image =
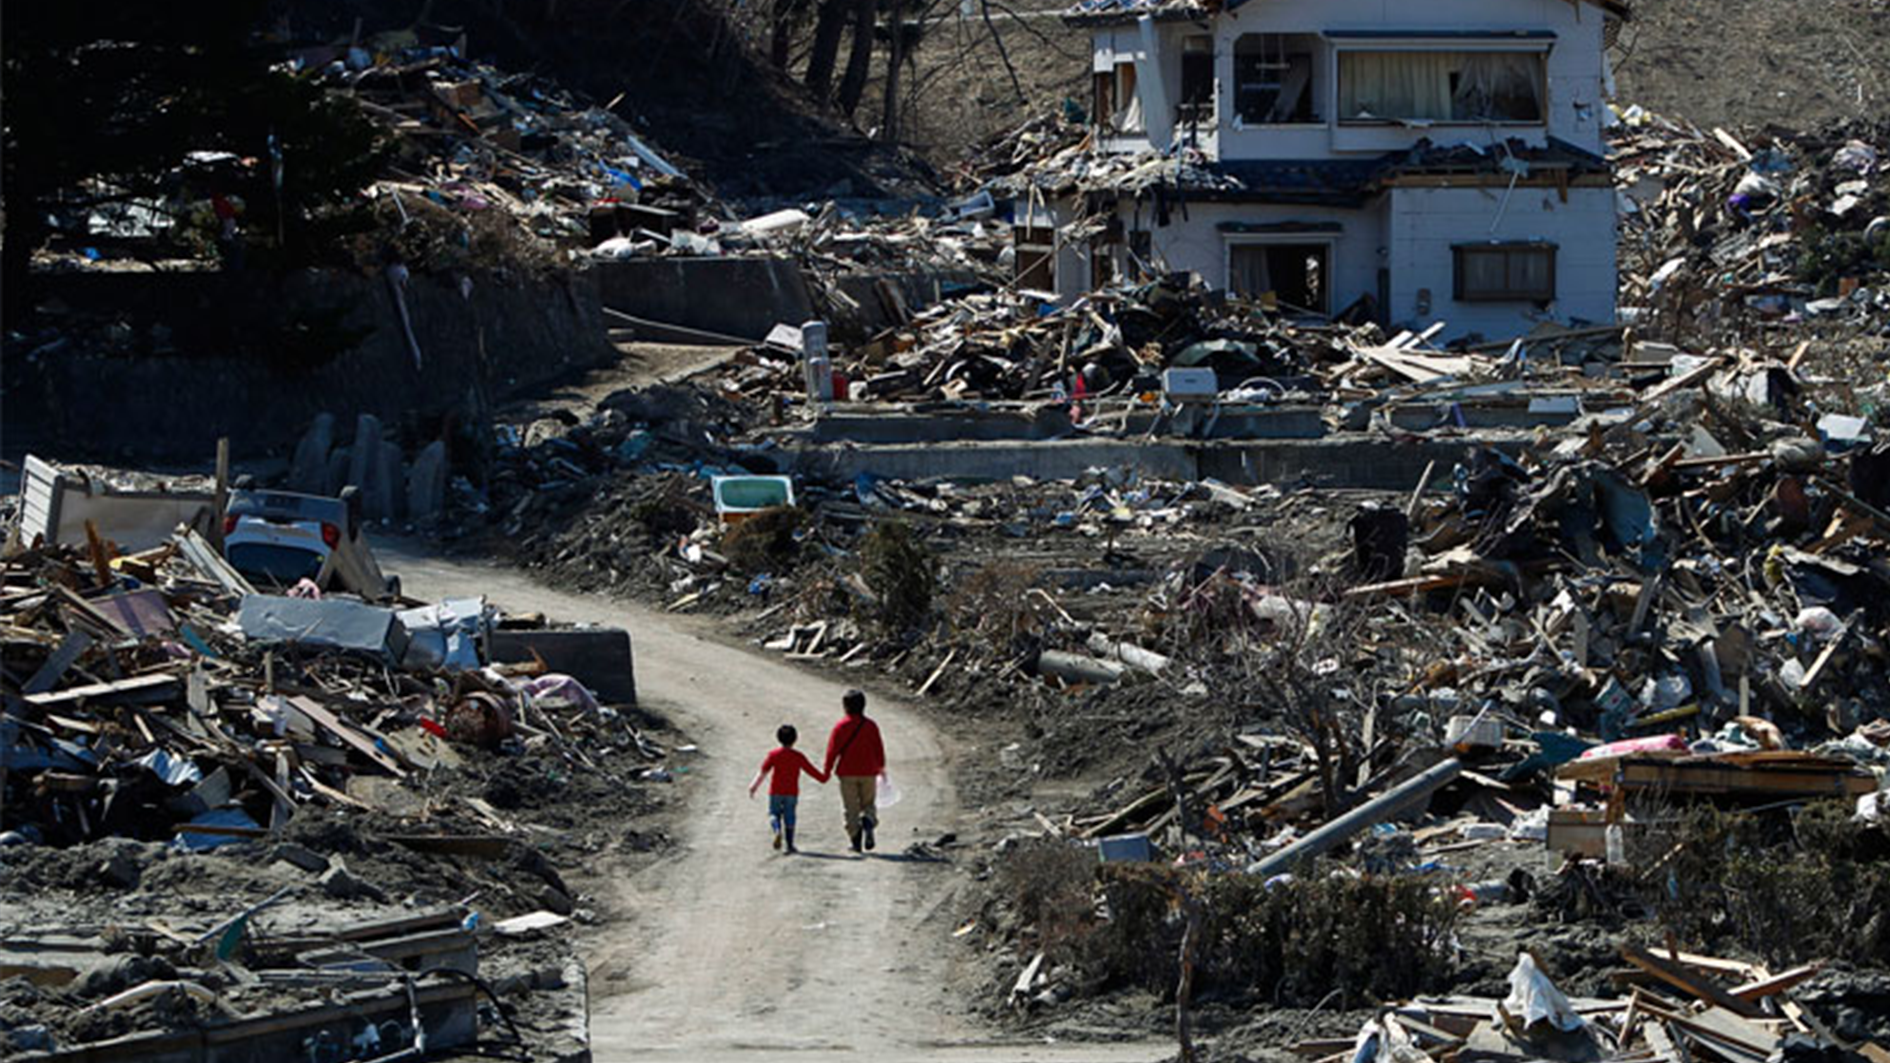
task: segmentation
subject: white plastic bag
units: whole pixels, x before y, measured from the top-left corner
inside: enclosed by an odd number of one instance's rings
[[[1525,1029],[1544,1019],[1562,1031],[1573,1031],[1582,1027],[1586,1020],[1576,1013],[1568,998],[1541,972],[1530,954],[1522,952],[1509,977],[1510,992],[1503,1002],[1504,1009],[1521,1020]]]
[[[877,808],[883,810],[897,805],[902,795],[900,791],[892,782],[886,772],[881,772],[877,777],[875,803]]]

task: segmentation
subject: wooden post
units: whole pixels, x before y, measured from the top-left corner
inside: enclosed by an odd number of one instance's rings
[[[220,437],[217,442],[216,455],[214,506],[212,525],[209,536],[212,544],[221,555],[224,547],[224,524],[228,501],[230,449],[228,437]]]
[[[1194,1063],[1197,1058],[1191,1035],[1190,1011],[1196,959],[1199,948],[1203,919],[1202,902],[1191,895],[1185,885],[1178,889],[1180,906],[1184,917],[1184,930],[1180,946],[1179,963],[1180,970],[1176,995],[1176,1034],[1181,1063]]]

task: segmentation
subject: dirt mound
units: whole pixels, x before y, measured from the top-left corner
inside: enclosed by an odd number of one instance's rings
[[[1633,19],[1622,31],[1613,58],[1620,99],[1707,125],[1758,125],[1772,122],[1798,129],[1835,119],[1880,115],[1890,101],[1890,11],[1881,0],[1792,0],[1771,4],[1743,4],[1717,0],[1651,0],[1633,5]]]

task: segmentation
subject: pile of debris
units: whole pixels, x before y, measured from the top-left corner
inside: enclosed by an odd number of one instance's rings
[[[1778,1059],[1842,1057],[1845,1044],[1791,998],[1790,990],[1818,976],[1823,964],[1805,965],[1775,974],[1760,965],[1669,950],[1662,955],[1629,945],[1620,954],[1629,965],[1618,982],[1631,990],[1627,999],[1570,998],[1555,985],[1528,952],[1521,954],[1509,975],[1509,994],[1500,1001],[1458,996],[1420,999],[1384,1008],[1351,1039],[1303,1040],[1290,1047],[1297,1056],[1320,1061],[1375,1059],[1418,1060],[1472,1057],[1490,1061],[1636,1059],[1674,1061],[1706,1057],[1741,1063]],[[1868,1044],[1860,1058],[1879,1059],[1885,1048]]]
[[[1763,340],[1802,322],[1824,332],[1881,333],[1890,308],[1890,163],[1881,155],[1890,145],[1890,124],[1856,121],[1802,134],[1771,131],[1742,139],[1719,127],[1710,132],[1633,107],[1624,111],[1611,139],[1623,212],[1621,251],[1623,315],[1652,335],[1692,341]]]
[[[1045,740],[1010,766],[1055,767],[1054,747],[1077,738],[1054,722],[1080,710],[1085,741],[1097,740],[1099,724],[1159,707],[1188,714],[1186,726],[1144,721],[1138,735],[1146,771],[1121,777],[1071,809],[1037,808],[1012,833],[1090,849],[1090,862],[1154,862],[1157,887],[1113,874],[1086,884],[1067,904],[1141,919],[1138,888],[1200,901],[1220,876],[1280,883],[1321,877],[1314,859],[1341,857],[1350,876],[1416,876],[1472,913],[1516,904],[1541,890],[1573,891],[1581,911],[1619,927],[1686,904],[1701,910],[1691,927],[1763,956],[1793,951],[1732,895],[1770,893],[1676,875],[1675,809],[1718,807],[1739,818],[1800,823],[1832,821],[1859,902],[1890,888],[1885,782],[1890,773],[1890,679],[1885,670],[1889,448],[1854,403],[1875,401],[1747,351],[1675,360],[1622,405],[1526,442],[1472,447],[1438,492],[1379,499],[1354,511],[1344,545],[1290,567],[1230,554],[1158,575],[1139,608],[1078,612],[1046,597],[1037,667],[996,672],[1053,703],[1029,719]],[[1730,1005],[1688,981],[1705,1009],[1648,992],[1596,1005],[1614,1049],[1655,1048],[1662,1058],[1693,1058],[1659,1046],[1662,1036],[1736,1063],[1769,1054],[1793,1034],[1812,1037],[1801,1049],[1850,1044],[1784,1004],[1788,1026],[1750,1025],[1764,992]],[[988,913],[967,927],[1000,937],[1008,997],[1035,1009],[1145,969],[1104,947],[1072,949],[1069,926],[1026,926]],[[1593,1058],[1497,1044],[1522,1032],[1483,1003],[1459,1002],[1467,1011],[1417,1050],[1490,1050],[1506,1057]],[[1816,940],[1834,941],[1867,970],[1881,964],[1879,923],[1858,913],[1848,920],[1825,906]],[[1210,905],[1200,980],[1235,967]],[[1186,937],[1146,980],[1150,989],[1189,983]],[[1704,848],[1760,868],[1817,858],[1718,845]],[[1531,872],[1545,847],[1562,861],[1556,884],[1538,887]],[[1622,873],[1631,902],[1602,901],[1604,873]],[[1340,936],[1342,927],[1315,919],[1276,932]],[[1766,912],[1782,920],[1809,916],[1774,896]],[[1428,1000],[1397,1015],[1429,1029]],[[1773,985],[1768,972],[1740,967],[1736,981]]]
[[[687,243],[713,204],[709,193],[645,140],[609,106],[596,106],[537,74],[510,74],[464,57],[463,41],[453,45],[411,46],[377,52],[362,47],[332,46],[304,50],[296,60],[306,75],[353,100],[391,135],[398,148],[388,174],[367,190],[408,251],[421,249],[410,229],[424,234],[426,219],[437,213],[464,219],[485,215],[507,217],[526,236],[554,248],[588,248],[641,231],[667,240],[675,232]],[[410,264],[425,265],[425,259],[409,254]]]
[[[0,731],[0,893],[8,897],[0,938],[10,988],[0,1007],[0,1039],[12,1050],[87,1050],[108,1037],[121,1055],[267,1035],[354,1041],[364,1054],[470,1042],[482,1023],[551,1022],[541,1035],[583,1039],[582,969],[563,942],[503,946],[588,914],[546,854],[595,852],[599,829],[663,802],[639,781],[667,782],[666,751],[634,723],[627,635],[543,628],[542,617],[503,618],[480,598],[382,606],[303,583],[289,595],[260,594],[197,529],[182,527],[160,546],[124,552],[94,530],[84,548],[15,543],[0,564],[5,711]],[[616,660],[579,680],[548,662]],[[520,997],[536,988],[577,994],[533,1003]],[[502,982],[506,1000],[475,1004]],[[612,638],[623,645],[613,657],[598,650]]]
[[[974,191],[981,189],[991,182],[1017,174],[1043,159],[1059,155],[1087,141],[1092,133],[1080,114],[1073,115],[1065,108],[1038,115],[1011,129],[989,138],[969,151],[959,167],[956,184],[961,190]]]

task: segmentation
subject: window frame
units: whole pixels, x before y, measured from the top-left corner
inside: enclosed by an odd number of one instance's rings
[[[1057,260],[1061,249],[1057,230],[1054,226],[1012,225],[1012,238],[1015,257],[1013,263],[1013,282],[1019,288],[1057,292]],[[1043,271],[1047,283],[1039,285],[1027,283],[1027,279]]]
[[[1529,36],[1509,37],[1392,37],[1374,38],[1356,37],[1334,38],[1328,34],[1326,39],[1330,47],[1328,59],[1332,121],[1336,127],[1396,127],[1419,122],[1424,127],[1456,127],[1547,128],[1554,104],[1550,94],[1549,60],[1555,41],[1552,37]],[[1531,54],[1538,60],[1537,94],[1540,104],[1539,118],[1529,120],[1501,119],[1445,119],[1380,117],[1361,118],[1341,114],[1340,102],[1344,97],[1342,58],[1347,53],[1437,53],[1441,52],[1483,52]]]
[[[1557,297],[1559,245],[1551,241],[1535,240],[1519,240],[1452,244],[1453,281],[1452,296],[1454,301],[1468,303],[1526,302],[1539,304],[1551,302]],[[1467,284],[1466,258],[1474,255],[1503,255],[1505,287],[1499,291],[1471,291]],[[1510,287],[1509,257],[1521,254],[1538,254],[1546,256],[1546,288],[1524,291]]]
[[[1179,53],[1180,73],[1180,91],[1178,100],[1174,105],[1176,126],[1180,128],[1192,124],[1209,129],[1218,124],[1220,111],[1216,81],[1216,43],[1213,35],[1203,33],[1184,36]],[[1191,61],[1199,73],[1200,64],[1205,64],[1206,82],[1197,99],[1189,93],[1189,72]],[[1195,47],[1204,42],[1205,48]]]
[[[1141,112],[1139,74],[1135,60],[1118,56],[1110,61],[1107,70],[1092,70],[1091,106],[1095,113],[1091,118],[1098,131],[1107,136],[1142,136],[1147,134],[1148,116]],[[1117,117],[1127,109],[1131,99],[1136,105],[1141,124],[1132,126],[1117,124]]]
[[[1223,125],[1239,124],[1247,129],[1310,129],[1327,127],[1336,97],[1331,92],[1335,50],[1318,30],[1279,31],[1253,30],[1236,36],[1226,45],[1231,65]],[[1240,42],[1249,37],[1261,38],[1264,53],[1264,38],[1302,39],[1307,48],[1308,70],[1305,98],[1312,117],[1274,122],[1245,118],[1241,110],[1242,75]],[[1296,54],[1284,50],[1289,45],[1282,43],[1282,55]]]
[[[1224,291],[1234,295],[1233,276],[1233,259],[1236,248],[1245,247],[1318,246],[1323,254],[1320,297],[1324,306],[1303,308],[1330,317],[1334,303],[1333,280],[1337,246],[1341,233],[1320,229],[1299,231],[1257,232],[1223,232],[1222,273]]]

